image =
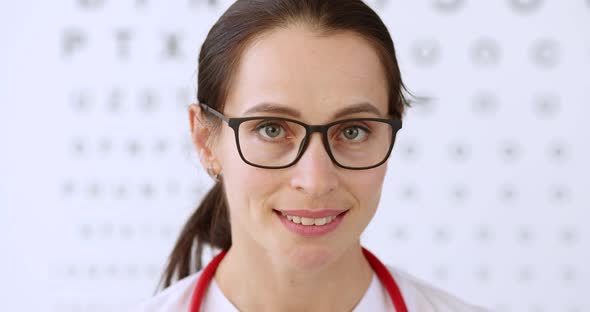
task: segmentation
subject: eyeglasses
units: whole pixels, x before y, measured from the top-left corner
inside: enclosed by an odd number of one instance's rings
[[[330,158],[337,166],[348,169],[359,170],[374,168],[384,163],[391,153],[397,132],[402,126],[401,120],[394,118],[385,119],[379,118],[359,118],[340,120],[323,125],[309,125],[297,120],[279,117],[267,116],[262,116],[238,118],[229,118],[204,103],[200,103],[201,107],[206,111],[225,121],[233,129],[239,154],[243,161],[255,167],[270,169],[279,169],[291,166],[299,160],[307,147],[310,136],[313,132],[321,132],[324,146]]]

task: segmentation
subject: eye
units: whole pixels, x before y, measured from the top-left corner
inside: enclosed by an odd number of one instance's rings
[[[348,126],[344,128],[343,127],[342,134],[344,135],[345,139],[351,141],[360,142],[364,141],[371,131],[365,127],[363,126],[358,125],[354,125],[352,126]]]
[[[275,122],[263,122],[263,123],[257,126],[255,130],[258,134],[268,138],[275,139],[279,137],[279,135],[285,132],[282,126]],[[261,133],[262,130],[262,135]]]

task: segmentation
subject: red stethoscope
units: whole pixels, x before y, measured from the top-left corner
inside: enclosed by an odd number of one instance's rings
[[[407,312],[407,308],[398,287],[389,271],[379,259],[362,246],[362,250],[367,260],[382,284],[388,292],[395,308],[395,312]],[[201,274],[197,283],[193,291],[189,311],[192,312],[199,312],[204,296],[209,284],[210,283],[219,264],[225,255],[227,251],[223,250],[211,260],[211,262],[206,266]]]

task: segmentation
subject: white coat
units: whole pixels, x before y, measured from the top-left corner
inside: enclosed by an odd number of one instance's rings
[[[443,290],[435,287],[397,268],[386,265],[393,277],[401,292],[409,312],[489,312],[490,310],[470,304]],[[202,271],[200,271],[178,281],[154,296],[142,302],[132,311],[137,312],[156,312],[179,311],[188,311],[191,299],[192,292]],[[373,274],[372,282],[361,300],[353,310],[353,312],[395,312],[394,307],[387,291],[382,286],[377,276]],[[223,294],[213,278],[204,297],[201,309],[203,312],[217,311],[222,312],[235,312],[239,311]]]

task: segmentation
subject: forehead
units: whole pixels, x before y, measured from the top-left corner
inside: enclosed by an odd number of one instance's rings
[[[230,88],[226,105],[224,111],[231,116],[241,116],[250,108],[261,103],[275,103],[299,111],[302,119],[310,121],[328,121],[338,111],[345,107],[361,103],[369,103],[376,107],[384,116],[387,112],[387,98],[388,94],[386,77],[375,48],[365,39],[353,32],[340,32],[327,35],[323,35],[304,26],[293,26],[276,29],[257,38],[247,46],[243,52]]]

